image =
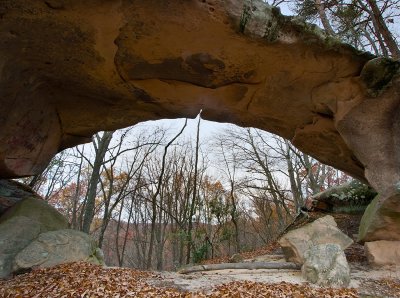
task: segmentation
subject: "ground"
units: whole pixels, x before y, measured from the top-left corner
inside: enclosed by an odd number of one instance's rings
[[[348,260],[351,268],[351,283],[347,289],[319,289],[306,283],[302,277],[300,270],[225,270],[201,272],[183,275],[173,272],[165,272],[159,273],[160,277],[148,279],[148,283],[157,287],[165,287],[176,288],[182,291],[213,293],[213,289],[221,285],[229,285],[225,287],[231,290],[231,295],[226,297],[281,297],[277,293],[281,290],[287,291],[283,297],[400,297],[400,268],[393,267],[377,268],[372,268],[367,264],[363,248],[360,244],[355,243],[345,251]],[[269,246],[254,252],[244,253],[244,257],[249,257],[246,261],[270,261],[283,262],[280,248],[275,244]],[[263,293],[269,289],[274,289],[278,292],[264,296],[251,295],[247,288],[250,284]],[[291,293],[296,289],[301,289],[303,286],[307,288],[307,293],[312,293],[307,296],[304,292],[300,295]],[[234,293],[238,290],[237,287],[243,290],[242,296],[235,296]],[[214,260],[206,263],[218,263]],[[318,294],[312,291],[318,291]]]
[[[174,272],[155,272],[141,271],[124,268],[109,268],[82,262],[58,265],[52,268],[36,269],[29,273],[19,275],[9,280],[0,280],[0,297],[62,297],[66,298],[75,297],[198,297],[358,297],[400,297],[400,270],[396,268],[372,269],[365,263],[355,262],[351,263],[352,279],[349,287],[337,289],[329,288],[321,288],[305,283],[299,270],[226,270],[181,274]],[[279,260],[277,255],[257,256],[255,260]]]
[[[31,272],[19,275],[9,280],[0,280],[0,297],[49,297],[53,298],[60,297],[68,298],[77,297],[221,297],[335,297],[400,297],[400,268],[388,267],[379,269],[370,267],[367,263],[362,244],[353,243],[345,252],[351,268],[351,282],[349,287],[337,289],[316,287],[305,282],[299,270],[223,270],[181,274],[174,272],[155,272],[141,271],[124,268],[108,268],[82,262],[58,265],[52,268],[35,269]],[[258,261],[279,262],[283,261],[283,254],[276,242],[255,251],[241,253],[246,262]],[[349,235],[356,233],[357,218],[345,216],[335,216],[338,226]],[[220,258],[204,262],[209,264],[227,262],[229,258]]]

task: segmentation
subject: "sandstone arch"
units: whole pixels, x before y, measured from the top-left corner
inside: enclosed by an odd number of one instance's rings
[[[94,132],[119,128],[147,120],[165,118],[194,117],[201,108],[205,119],[261,128],[289,139],[299,148],[321,160],[371,184],[381,195],[377,211],[390,198],[395,197],[393,206],[398,209],[397,186],[400,177],[399,134],[399,62],[374,57],[367,53],[362,53],[325,35],[320,29],[296,19],[282,16],[276,8],[268,7],[260,1],[227,0],[129,1],[101,1],[49,0],[45,1],[3,0],[0,9],[0,96],[2,105],[0,109],[0,176],[4,178],[31,175],[40,171],[58,150],[88,141]]]

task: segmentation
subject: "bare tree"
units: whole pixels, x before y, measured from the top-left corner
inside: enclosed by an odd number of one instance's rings
[[[201,114],[201,110],[198,116],[198,118],[196,138],[195,153],[194,173],[193,176],[193,186],[192,199],[190,203],[190,210],[188,218],[189,219],[188,223],[187,236],[187,245],[186,260],[186,264],[190,264],[191,251],[193,243],[192,242],[193,217],[195,213],[195,208],[198,195],[197,190],[198,173],[199,151],[200,130]]]
[[[83,232],[89,233],[92,221],[94,216],[95,202],[97,191],[97,187],[99,182],[100,176],[100,171],[103,164],[106,153],[114,132],[110,131],[111,132],[104,132],[102,135],[98,134],[95,135],[92,142],[95,150],[95,159],[92,165],[92,171],[89,184],[89,187],[85,204],[85,208],[82,229]]]
[[[153,250],[154,244],[154,240],[156,224],[157,214],[157,198],[160,192],[163,180],[163,177],[165,169],[165,162],[168,149],[178,137],[182,134],[184,130],[187,125],[187,120],[186,118],[184,124],[181,129],[164,147],[164,151],[162,161],[162,165],[161,170],[158,181],[156,190],[152,198],[152,209],[151,226],[149,246],[147,257],[146,267],[149,268],[151,267]]]
[[[315,21],[319,20],[322,24],[327,34],[340,38],[345,41],[362,50],[371,50],[377,55],[390,56],[395,59],[400,58],[400,50],[394,34],[390,29],[388,25],[398,23],[400,15],[400,1],[396,0],[369,0],[365,1],[361,0],[344,1],[320,0],[291,1],[294,5],[294,11],[301,16],[310,21]]]

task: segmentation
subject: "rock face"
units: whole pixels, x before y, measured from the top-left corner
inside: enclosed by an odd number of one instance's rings
[[[278,9],[270,7],[260,0],[172,1],[69,1],[3,0],[0,9],[1,22],[0,35],[0,120],[2,124],[0,136],[0,177],[18,177],[40,173],[55,153],[64,148],[89,141],[94,132],[124,127],[146,120],[196,116],[201,108],[205,119],[259,128],[285,137],[301,150],[370,184],[380,194],[400,181],[400,128],[399,119],[400,93],[399,62],[362,53],[327,36],[318,28],[294,18],[282,16]],[[389,198],[381,196],[380,201]]]
[[[41,199],[33,198],[27,198],[22,200],[17,203],[12,207],[5,212],[0,219],[0,224],[4,222],[9,219],[16,217],[26,217],[39,223],[42,232],[64,229],[68,228],[68,222],[65,217],[61,214],[54,208],[45,201]]]
[[[81,232],[69,229],[53,231],[40,234],[38,238],[30,243],[30,244],[17,254],[13,263],[13,271],[16,272],[37,266],[44,267],[50,267],[62,263],[92,259],[96,259],[95,255],[96,251],[96,245],[89,235]]]
[[[68,222],[58,211],[49,205],[37,195],[27,188],[17,184],[13,186],[12,195],[18,196],[20,194],[25,195],[30,194],[24,199],[17,198],[18,202],[8,209],[0,218],[0,277],[5,277],[9,275],[12,270],[12,266],[15,256],[41,233],[54,230],[64,229],[68,227]]]
[[[82,260],[104,265],[104,258],[101,251],[95,244],[89,235],[78,231],[66,229],[69,226],[67,220],[56,210],[44,201],[40,199],[29,197],[19,202],[7,210],[5,214],[0,218],[0,278],[6,277],[13,273],[17,273],[36,266],[49,266],[65,262]]]
[[[369,264],[373,266],[396,265],[400,265],[400,241],[392,241],[380,240],[382,241],[366,242],[365,245],[365,252],[367,256]]]
[[[24,248],[34,239],[39,235],[40,231],[40,224],[36,221],[22,216],[18,216],[10,219],[0,224],[0,279],[8,276],[12,270],[13,265],[13,261],[16,255]]]
[[[9,208],[14,205],[18,202],[26,198],[34,198],[39,199],[37,198],[41,198],[29,188],[22,184],[15,181],[11,180],[0,179],[0,216]]]
[[[353,243],[353,240],[343,233],[337,228],[337,225],[332,216],[328,215],[298,229],[293,230],[282,236],[279,242],[285,255],[286,261],[303,265],[305,253],[313,246],[321,244],[336,244],[340,246],[342,250],[344,250]]]
[[[323,286],[330,286],[345,287],[349,285],[350,281],[350,269],[343,251],[339,245],[335,244],[321,244],[319,245],[311,246],[309,250],[305,254],[305,261],[302,267],[302,274],[310,282]]]
[[[100,1],[63,1],[61,8],[49,5],[49,1],[5,0],[2,4],[2,21],[0,49],[2,66],[0,78],[2,107],[0,114],[3,125],[0,154],[0,172],[3,177],[29,175],[39,172],[59,149],[88,141],[94,132],[128,126],[144,120],[196,116],[201,108],[205,119],[261,128],[291,139],[301,149],[362,179],[365,164],[361,164],[338,132],[334,118],[340,115],[339,119],[367,98],[368,85],[360,76],[364,66],[373,56],[361,53],[324,35],[322,30],[293,18],[282,16],[278,10],[256,1],[231,0],[227,1],[171,1],[161,4],[157,0],[108,2]]]
[[[384,240],[400,240],[400,206],[399,202],[400,198],[400,189],[396,188],[389,192],[378,195],[371,203],[366,210],[361,221],[359,231],[359,241],[363,242],[367,241]]]

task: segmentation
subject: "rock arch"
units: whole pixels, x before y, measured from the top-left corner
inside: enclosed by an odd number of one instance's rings
[[[0,96],[2,105],[0,109],[0,177],[7,178],[31,175],[41,171],[59,150],[88,141],[95,131],[120,128],[146,120],[166,118],[193,117],[202,109],[204,119],[260,128],[290,139],[297,147],[320,160],[371,184],[381,194],[369,223],[388,205],[400,212],[397,184],[400,180],[399,123],[399,62],[374,57],[370,54],[360,52],[326,35],[319,29],[296,18],[282,16],[278,9],[265,5],[262,1],[225,0],[156,1],[99,1],[49,0],[45,1],[5,0],[0,8]],[[364,239],[386,238],[381,234],[371,233],[368,228]],[[390,240],[400,240],[400,236],[397,232],[392,235]],[[394,218],[388,218],[377,224],[385,224]]]

